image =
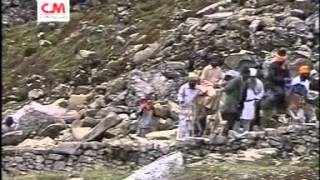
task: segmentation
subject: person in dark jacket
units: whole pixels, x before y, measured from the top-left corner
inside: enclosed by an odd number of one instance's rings
[[[282,49],[281,48],[274,56],[273,62],[272,62],[268,68],[268,75],[266,79],[266,87],[267,95],[268,93],[272,95],[272,96],[267,97],[269,98],[270,106],[264,108],[270,108],[274,107],[278,109],[284,109],[285,107],[285,92],[286,82],[289,78],[289,71],[286,64],[286,50]]]
[[[241,72],[241,75],[238,77],[230,80],[223,89],[224,93],[225,91],[225,96],[224,105],[222,108],[222,115],[223,119],[227,121],[227,122],[223,130],[222,135],[227,136],[230,129],[231,131],[235,123],[235,121],[239,120],[240,112],[242,110],[241,103],[242,93],[244,86],[244,82],[249,78],[250,72],[248,68],[244,68]]]
[[[261,125],[265,127],[267,123],[271,118],[273,116],[280,113],[285,112],[286,106],[286,84],[290,77],[289,76],[289,71],[287,67],[286,60],[286,50],[284,49],[280,49],[277,53],[273,55],[273,60],[271,64],[269,66],[267,70],[268,71],[265,84],[266,94],[262,101],[261,102],[261,107],[263,111],[263,116],[262,114],[263,120],[260,122],[264,124],[263,125]]]

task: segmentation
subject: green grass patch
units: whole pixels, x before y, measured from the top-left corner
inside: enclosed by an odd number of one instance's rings
[[[73,174],[73,177],[80,177],[84,179],[85,180],[121,180],[125,178],[129,175],[130,175],[130,172],[122,170],[114,169],[112,170],[98,170],[86,171],[78,173]],[[64,180],[68,179],[69,175],[65,174],[57,173],[43,173],[41,174],[36,174],[21,176],[12,177],[7,180]]]

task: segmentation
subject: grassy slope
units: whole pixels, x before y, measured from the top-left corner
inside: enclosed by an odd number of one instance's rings
[[[4,38],[2,55],[3,59],[2,65],[3,69],[2,74],[4,92],[11,91],[11,87],[18,87],[24,89],[25,84],[23,80],[26,77],[35,74],[43,75],[49,79],[47,86],[52,88],[53,82],[66,82],[70,80],[71,72],[75,71],[79,65],[84,63],[84,61],[75,59],[76,55],[81,49],[96,51],[99,58],[103,60],[105,68],[109,68],[113,72],[106,80],[113,78],[121,71],[111,69],[115,66],[107,63],[113,60],[117,61],[119,56],[124,53],[128,45],[135,44],[134,40],[129,40],[125,46],[115,43],[115,31],[121,29],[114,19],[112,12],[112,6],[104,4],[85,11],[75,12],[71,14],[71,21],[67,23],[60,23],[58,29],[50,32],[46,33],[45,38],[54,44],[49,47],[40,47],[37,35],[36,22],[31,22],[21,25],[12,27],[8,29],[4,29],[2,33]],[[135,6],[135,13],[127,27],[134,24],[138,29],[139,34],[148,36],[142,43],[146,44],[159,40],[160,35],[158,30],[164,30],[174,28],[169,20],[178,9],[188,9],[197,10],[218,0],[193,0],[178,2],[180,1],[154,0],[140,0]],[[95,27],[99,25],[103,25],[107,27],[107,31],[103,33],[79,32],[80,22],[88,22],[88,25]],[[120,62],[116,62],[116,66],[125,67],[126,63],[131,58],[129,57]],[[77,35],[65,44],[64,39],[70,37],[70,34]],[[139,22],[135,21],[136,19],[143,20]],[[25,98],[26,92],[21,95]],[[23,57],[28,56],[28,58]]]

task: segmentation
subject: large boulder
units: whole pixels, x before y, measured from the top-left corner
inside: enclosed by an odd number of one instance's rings
[[[174,129],[176,126],[176,122],[174,121],[170,118],[164,119],[160,118],[157,123],[156,130],[159,131]]]
[[[66,127],[66,125],[61,123],[54,123],[56,124],[52,124],[48,126],[44,129],[41,132],[40,130],[39,136],[46,137],[54,138],[58,136],[62,130],[64,130]]]
[[[161,73],[167,78],[171,79],[180,78],[186,75],[187,74],[186,69],[187,66],[186,65],[184,62],[166,62],[160,66]]]
[[[305,23],[312,29],[313,33],[318,34],[319,34],[319,13],[315,13],[311,15],[305,20]]]
[[[155,44],[149,44],[147,48],[136,53],[133,58],[133,62],[136,64],[138,64],[142,63],[147,60],[153,55],[154,55],[158,48],[159,48],[159,44],[157,43],[153,43]]]
[[[183,154],[180,152],[174,152],[176,153],[169,154],[164,156],[160,158],[148,165],[139,170],[135,173],[125,179],[126,180],[172,180],[176,177],[180,175],[184,172],[184,165]]]
[[[106,117],[98,124],[87,134],[81,138],[83,142],[84,141],[92,141],[97,139],[107,130],[115,126],[120,123],[121,123],[121,119],[118,115],[114,113],[111,113]]]
[[[68,109],[73,110],[79,110],[84,107],[84,106],[88,104],[88,101],[91,97],[92,99],[92,94],[88,94],[86,95],[80,94],[82,95],[72,95],[70,96],[68,104],[69,104]]]
[[[13,132],[9,132],[3,135],[2,136],[1,144],[2,146],[11,145],[17,145],[23,141],[27,136],[27,134],[26,134],[22,131],[11,131]]]
[[[91,133],[92,129],[93,128],[87,127],[72,127],[72,135],[75,140],[81,140],[85,135],[89,134],[90,131]]]
[[[257,58],[252,52],[243,50],[238,53],[233,53],[226,57],[225,62],[225,63],[229,68],[238,70],[245,66],[255,66],[257,63]]]
[[[176,102],[170,101],[169,100],[168,105],[170,111],[170,115],[174,120],[178,121],[179,119],[179,108],[178,104],[174,103]]]
[[[162,105],[159,103],[157,103],[154,105],[155,109],[155,116],[161,117],[162,118],[166,118],[170,116],[170,111],[168,105]]]
[[[63,119],[66,112],[66,109],[60,107],[55,105],[42,105],[38,103],[34,102],[29,103],[31,104],[25,106],[17,111],[13,114],[11,116],[15,122],[19,125],[18,129],[23,131],[26,134],[31,134],[29,133],[34,132],[37,134],[42,130],[46,128],[51,124],[60,123],[64,124],[64,120]]]
[[[60,84],[51,90],[51,94],[50,94],[52,98],[56,98],[56,99],[60,98],[64,98],[68,97],[71,90],[70,86],[65,84]]]
[[[152,93],[156,96],[158,100],[165,100],[169,98],[172,99],[176,97],[178,87],[182,84],[180,81],[174,81],[165,77],[159,70],[151,70],[147,72],[144,72],[136,71],[129,75],[128,90],[128,94],[126,98],[126,104],[130,106],[136,106],[139,99],[145,95],[148,94]]]
[[[281,21],[280,25],[287,28],[292,28],[296,30],[297,31],[301,32],[308,31],[309,29],[309,28],[305,22],[299,18],[290,16]]]

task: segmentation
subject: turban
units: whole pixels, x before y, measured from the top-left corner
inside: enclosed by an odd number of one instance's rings
[[[188,80],[191,81],[197,81],[199,78],[197,74],[193,72],[190,72],[188,75]]]
[[[257,75],[257,69],[253,68],[249,68],[251,78],[252,77],[256,77]]]

